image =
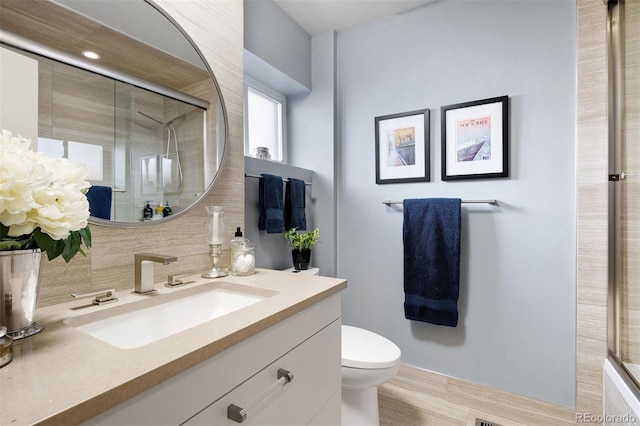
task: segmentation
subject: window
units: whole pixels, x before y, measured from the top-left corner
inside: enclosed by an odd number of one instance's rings
[[[62,140],[43,137],[38,137],[37,147],[37,151],[43,153],[52,158],[61,158],[65,157],[75,164],[84,164],[87,174],[86,179],[92,181],[103,181],[103,147],[99,145]],[[66,156],[65,153],[65,145],[66,147]]]
[[[87,180],[94,181],[103,181],[103,147],[99,145],[68,141],[67,146],[67,158],[72,162],[85,165],[87,173]]]
[[[246,76],[245,78],[245,156],[255,156],[256,148],[261,147],[268,148],[271,160],[285,162],[286,158],[285,148],[286,144],[286,127],[285,122],[286,100],[285,96]]]

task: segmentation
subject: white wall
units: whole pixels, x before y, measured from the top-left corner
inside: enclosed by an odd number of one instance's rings
[[[11,131],[15,137],[20,136],[32,140],[31,148],[35,150],[37,146],[38,128],[38,62],[32,59],[8,49],[0,48],[0,129],[5,129]]]
[[[576,22],[574,1],[489,1],[467,2],[438,2],[338,34],[337,54],[339,142],[338,159],[338,276],[348,279],[349,286],[343,294],[343,321],[348,324],[365,327],[388,337],[400,346],[404,363],[565,406],[575,406],[576,273],[575,148]],[[463,214],[460,301],[460,321],[457,329],[405,320],[403,310],[402,211],[382,205],[382,200],[424,197],[498,198],[500,207],[465,206]],[[440,106],[503,95],[510,96],[510,179],[440,181]],[[431,108],[431,183],[375,185],[374,116]]]

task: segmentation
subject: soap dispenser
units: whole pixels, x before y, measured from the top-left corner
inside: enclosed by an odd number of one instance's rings
[[[235,276],[243,276],[250,275],[255,273],[255,255],[254,244],[252,243],[246,238],[242,236],[242,232],[240,227],[236,228],[235,237],[231,242],[232,259],[231,262],[231,273]]]
[[[239,244],[241,245],[249,241],[248,240],[248,239],[244,237],[240,227],[237,227],[235,232],[234,237],[230,242],[232,249],[235,245]]]
[[[153,217],[153,210],[150,206],[149,201],[148,202],[147,200],[146,205],[143,210],[143,219],[146,220],[151,220]]]
[[[172,215],[172,209],[169,204],[169,201],[166,201],[165,208],[164,206],[163,213],[163,217],[166,217]]]

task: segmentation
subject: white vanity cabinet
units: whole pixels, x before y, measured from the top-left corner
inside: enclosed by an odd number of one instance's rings
[[[186,370],[119,405],[89,420],[84,424],[189,425],[239,425],[227,417],[228,407],[232,404],[248,410],[243,425],[296,425],[309,424],[340,425],[341,346],[340,294],[335,294],[293,315]],[[289,382],[286,377],[278,380],[278,372],[282,369],[290,372],[293,377]]]

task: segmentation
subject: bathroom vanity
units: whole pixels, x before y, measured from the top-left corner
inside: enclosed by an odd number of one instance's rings
[[[2,424],[31,424],[41,422],[48,424],[190,424],[340,424],[340,352],[340,291],[347,286],[344,280],[260,269],[250,277],[225,277],[218,282],[225,288],[247,288],[263,296],[262,300],[180,332],[130,349],[122,349],[82,331],[79,325],[102,318],[109,318],[116,311],[138,312],[142,299],[146,305],[153,304],[154,296],[140,296],[127,291],[118,292],[119,303],[101,306],[88,305],[84,300],[47,307],[37,311],[36,320],[46,328],[40,334],[16,342],[13,362],[0,370]],[[184,280],[193,282],[183,287],[170,289],[155,283],[161,297],[180,297],[181,290],[198,294],[197,287],[208,288],[218,284],[195,275]]]

